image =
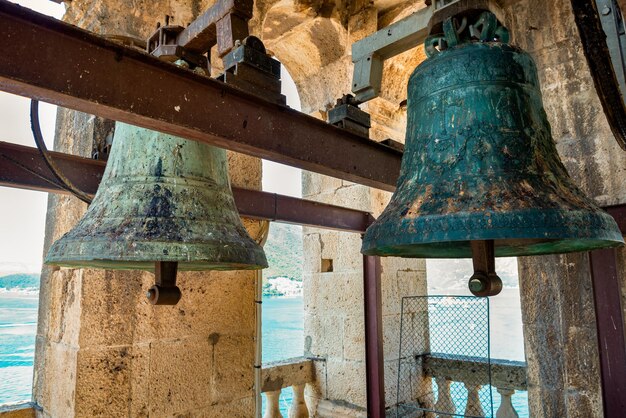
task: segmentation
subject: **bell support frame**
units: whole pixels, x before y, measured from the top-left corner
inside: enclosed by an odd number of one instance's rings
[[[17,28],[11,43],[4,43],[2,49],[4,59],[0,63],[0,89],[79,110],[117,119],[279,162],[389,191],[394,191],[402,152],[363,139],[282,106],[272,104],[219,83],[194,77],[183,70],[103,40],[99,37],[1,0],[0,5],[0,26]],[[152,107],[142,109],[132,108],[125,97],[110,95],[110,85],[97,80],[109,80],[112,73],[118,73],[128,66],[142,69],[142,77],[156,85],[161,83],[180,92],[201,88],[195,106],[212,101],[211,97],[218,99],[219,118],[226,118],[230,122],[242,122],[242,112],[229,113],[227,108],[238,108],[255,116],[266,116],[254,131],[255,144],[246,140],[246,132],[239,132],[241,136],[232,136],[232,130],[222,123],[212,130],[204,130],[195,123],[190,124],[173,111],[170,104],[157,100],[151,101]],[[41,178],[37,162],[28,154],[21,155],[25,158],[12,168],[3,161],[0,184],[34,190],[59,191],[55,187]],[[609,371],[602,362],[602,373],[621,380],[621,387],[603,379],[603,392],[607,417],[618,417],[621,410],[608,408],[605,401],[624,394],[617,389],[626,387],[626,364],[612,361],[621,358],[620,344],[610,344],[600,353],[614,365]],[[336,211],[351,211],[352,215],[344,213],[346,222],[353,226],[352,232],[363,230],[356,218],[367,219],[368,214],[341,208],[295,199],[322,214],[315,220],[320,227],[324,223],[335,229],[345,229],[333,221],[339,216]],[[378,397],[380,409],[369,412],[372,417],[384,417],[384,383],[381,363],[367,362],[368,397]],[[292,199],[255,191],[246,191],[249,200],[243,198],[234,189],[235,199],[242,214],[250,216],[258,210],[254,202],[262,198],[272,208],[271,201],[288,203]],[[87,53],[90,59],[105,60],[107,65],[95,67],[91,80],[85,79],[67,62],[52,57],[77,55],[79,59]],[[622,313],[619,301],[602,299],[603,295],[595,294],[597,304],[604,303],[605,318],[621,319]],[[137,88],[129,78],[121,77],[117,82],[119,87],[150,97],[157,97],[159,93],[153,88]],[[376,359],[382,348],[382,341],[366,330],[367,359]],[[622,232],[626,235],[626,204],[605,209],[617,220]],[[305,220],[291,212],[269,219],[265,213],[259,213],[259,218],[306,224]],[[617,323],[616,338],[624,338],[622,321],[601,321],[598,314],[598,333]],[[287,123],[291,128],[278,129],[290,147],[278,147],[275,138],[277,130],[268,128],[274,123],[282,126]],[[98,169],[91,160],[82,161],[91,177],[84,180],[98,182]],[[380,306],[366,305],[368,322],[376,318]],[[380,291],[380,280],[372,281],[376,274],[365,274],[366,284]],[[22,77],[13,72],[14,68],[28,69],[49,68],[47,72],[29,71]],[[32,55],[33,48],[45,48],[50,54]],[[72,165],[73,156],[60,156],[66,165]],[[307,138],[316,138],[315,148],[307,147]],[[615,250],[602,250],[611,252],[611,264],[616,264]],[[592,269],[594,284],[602,272]],[[212,112],[208,112],[202,116],[211,125]],[[350,150],[351,161],[342,157]],[[182,77],[183,82],[168,83]],[[244,200],[248,203],[244,209],[241,205]],[[377,380],[378,385],[371,384],[372,379]],[[39,65],[32,66],[36,57]],[[93,87],[100,87],[93,95]],[[73,77],[67,85],[67,76]],[[615,364],[623,366],[617,371]],[[611,277],[614,286],[619,284]]]

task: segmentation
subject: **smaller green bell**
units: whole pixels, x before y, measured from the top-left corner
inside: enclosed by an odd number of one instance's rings
[[[88,267],[108,269],[137,269],[157,272],[157,284],[161,280],[167,283],[159,288],[153,288],[148,296],[155,303],[162,303],[165,294],[174,293],[176,270],[225,270],[258,269],[268,266],[262,249],[247,233],[237,212],[229,181],[226,151],[205,144],[168,135],[122,123],[117,123],[111,152],[100,187],[86,213],[76,226],[52,245],[46,257],[46,263],[69,267]]]

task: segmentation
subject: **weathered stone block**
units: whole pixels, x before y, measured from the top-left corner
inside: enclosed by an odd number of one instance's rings
[[[397,360],[399,355],[400,343],[400,337],[401,317],[397,314],[383,316],[383,343],[384,357],[386,361],[391,360]],[[415,332],[419,332],[419,329],[415,329]],[[427,327],[427,323],[423,324]]]
[[[327,363],[328,369],[327,398],[331,399],[340,400],[346,403],[362,407],[366,405],[365,362],[345,361],[329,359]],[[325,383],[321,384],[323,394]]]
[[[307,233],[306,228],[303,232],[303,272],[308,273],[317,273],[321,271],[321,261],[322,257],[321,252],[322,251],[321,238],[319,233]]]
[[[50,343],[43,339],[38,339],[36,350],[38,361],[35,366],[34,381],[34,387],[37,391],[33,395],[34,400],[40,405],[45,405],[45,411],[55,417],[73,416],[75,405],[75,389],[77,380],[78,368],[77,362],[78,350],[60,343]]]
[[[212,375],[210,389],[211,396],[210,400],[212,404],[226,403],[236,399],[254,396],[254,355],[253,334],[243,335],[232,335],[237,330],[231,326],[231,334],[211,334],[208,338],[209,343],[212,347],[211,362]]]
[[[150,345],[149,377],[150,397],[155,401],[150,403],[149,415],[173,415],[180,411],[205,407],[212,403],[213,393],[217,375],[216,371],[215,344],[216,338],[210,339],[205,337],[156,342]]]
[[[46,290],[51,302],[47,304],[48,314],[48,328],[42,336],[46,337],[51,343],[61,343],[73,347],[77,347],[79,338],[80,328],[81,302],[80,298],[81,290],[80,270],[62,269],[53,272],[51,277],[48,282],[50,288]]]
[[[320,234],[321,254],[321,258],[326,259],[336,259],[338,252],[338,247],[339,233],[335,231],[325,231]]]
[[[346,273],[318,273],[312,274],[304,280],[309,280],[311,293],[304,297],[305,311],[310,314],[320,314],[322,315],[331,313],[335,315],[348,316],[357,316],[362,315],[364,310],[363,297],[363,281],[362,274],[354,272]]]
[[[232,332],[233,327],[237,332],[254,333],[254,272],[246,271],[219,272],[179,272],[177,280],[182,293],[181,301],[175,306],[152,306],[145,297],[145,292],[154,283],[154,277],[151,273],[122,271],[118,272],[99,270],[84,270],[82,275],[83,279],[83,298],[82,321],[86,324],[99,323],[102,317],[108,318],[100,327],[82,327],[80,338],[81,347],[117,345],[129,345],[140,342],[147,342],[161,338],[180,338],[188,336],[207,336],[213,332]]]
[[[317,195],[328,192],[332,192],[342,186],[342,180],[334,177],[326,176],[306,171],[302,171],[302,193],[304,198],[316,200]]]
[[[589,342],[598,340],[595,328],[586,327],[586,328],[569,327],[565,343],[563,348],[565,360],[566,378],[566,383],[568,390],[573,390],[584,391],[601,396],[601,381],[594,376],[600,376],[600,369],[598,348],[596,344],[590,344]]]
[[[564,387],[565,381],[565,369],[564,360],[560,351],[563,346],[563,337],[560,331],[551,327],[524,325],[524,335],[526,351],[528,386],[537,386],[554,390]]]
[[[78,352],[75,397],[75,417],[148,417],[151,399],[150,384],[150,348],[147,344],[142,346],[132,346],[90,350],[82,349]]]
[[[567,412],[567,417],[572,418],[599,418],[604,417],[602,399],[600,393],[597,393],[585,391],[569,391],[565,394],[566,400]]]
[[[343,329],[344,333],[343,342],[343,358],[346,360],[365,361],[365,328],[364,315],[359,316],[349,316],[344,318],[343,323]]]
[[[343,232],[338,234],[338,247],[340,250],[337,255],[335,264],[336,266],[335,271],[340,272],[357,272],[363,275],[363,256],[360,252],[361,246],[361,238],[359,234]]]
[[[197,410],[189,413],[188,417],[211,418],[220,418],[224,417],[235,418],[248,418],[254,415],[255,405],[254,396],[249,396],[244,398],[238,399],[231,402],[214,405],[205,408],[201,410]]]
[[[344,331],[343,333],[344,320],[343,316],[329,312],[324,315],[315,315],[305,311],[304,322],[304,333],[305,343],[304,352],[305,356],[312,356],[341,359],[343,356],[343,347]]]

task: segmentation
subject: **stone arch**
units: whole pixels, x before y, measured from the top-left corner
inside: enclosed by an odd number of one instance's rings
[[[348,71],[349,55],[348,34],[338,18],[321,16],[313,8],[297,4],[294,0],[281,0],[273,5],[267,12],[262,24],[260,36],[269,52],[282,62],[289,72],[296,84],[304,112],[309,113],[325,109],[337,98],[349,91],[351,75]]]

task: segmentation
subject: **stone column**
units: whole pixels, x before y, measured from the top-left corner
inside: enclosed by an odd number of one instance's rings
[[[361,240],[360,235],[312,228],[303,228],[304,261],[305,355],[320,357],[326,361],[316,361],[316,382],[308,386],[307,395],[314,416],[365,416],[366,397],[365,378],[365,351],[362,256],[360,252]],[[353,42],[377,30],[378,9],[367,7],[354,11],[334,9],[326,12],[331,17],[322,17],[303,7],[289,7],[288,3],[282,2],[268,9],[261,32],[266,45],[288,69],[298,87],[303,111],[324,119],[327,111],[338,98],[350,91],[352,72],[350,49]],[[384,259],[382,263],[382,283],[386,401],[389,406],[395,403],[397,378],[401,297],[426,293],[425,263],[416,260]],[[387,84],[385,96],[366,105],[373,119],[372,139],[381,140],[391,136],[396,140],[403,141],[406,114],[399,104],[406,96],[406,80],[419,61],[421,55],[408,53],[386,64],[386,71],[393,82]],[[387,204],[390,194],[338,179],[306,172],[303,176],[303,198],[372,212],[377,216]],[[390,22],[404,16],[402,11],[396,11],[385,18]]]
[[[54,270],[46,267],[42,276],[34,381],[34,400],[42,409],[38,414],[45,417],[159,417],[173,416],[242,417],[248,418],[254,414],[253,368],[254,358],[254,272],[212,272],[178,273],[183,297],[177,306],[151,306],[144,295],[154,280],[153,274],[143,272],[72,269]],[[175,23],[187,24],[201,10],[195,1],[140,0],[133,3],[103,0],[75,0],[67,3],[66,21],[103,34],[124,34],[146,38],[167,13]],[[85,156],[91,155],[94,117],[59,108],[55,146],[57,150]],[[50,195],[46,233],[46,248],[74,225],[87,207],[74,198]],[[261,172],[260,160],[229,154],[232,184],[250,188],[260,188]],[[254,237],[257,222],[245,222]]]
[[[584,253],[538,257],[524,257],[519,260],[519,274],[528,374],[530,416],[589,417],[603,417],[595,314],[588,256]],[[529,52],[537,63],[545,107],[559,153],[570,174],[578,185],[601,205],[626,203],[626,154],[619,148],[610,131],[590,75],[570,5],[568,0],[548,2],[532,0],[504,1],[514,43]]]

